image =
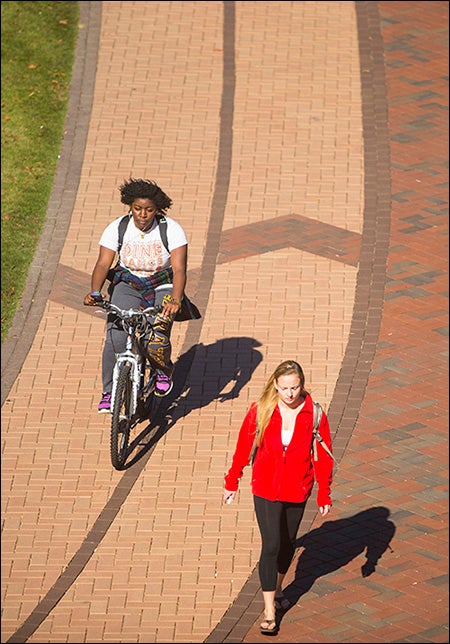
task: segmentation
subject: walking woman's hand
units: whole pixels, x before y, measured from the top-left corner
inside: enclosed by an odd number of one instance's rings
[[[318,508],[322,517],[326,516],[329,512],[331,508],[331,505],[325,505]]]
[[[223,502],[227,504],[231,504],[235,497],[236,493],[235,491],[229,491],[225,489],[224,488],[223,495]]]

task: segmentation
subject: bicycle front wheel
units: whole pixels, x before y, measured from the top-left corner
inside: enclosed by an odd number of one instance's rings
[[[114,468],[119,470],[123,468],[128,454],[128,449],[131,425],[132,423],[132,397],[133,385],[131,371],[131,366],[128,364],[122,364],[119,369],[118,377],[113,404],[113,409],[111,425],[110,450],[112,464]]]

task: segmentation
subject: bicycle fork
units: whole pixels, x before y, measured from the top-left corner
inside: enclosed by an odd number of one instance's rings
[[[130,374],[133,386],[132,387],[130,405],[130,418],[135,414],[137,407],[137,397],[141,379],[141,365],[136,356],[131,350],[127,349],[126,351],[116,356],[116,361],[113,372],[113,381],[111,401],[111,413],[114,413],[114,406],[116,389],[119,376],[120,369],[123,364],[128,364],[130,367]]]

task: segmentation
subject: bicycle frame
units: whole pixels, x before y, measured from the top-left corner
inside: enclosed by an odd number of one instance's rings
[[[147,338],[148,332],[152,332],[152,318],[155,313],[155,307],[149,307],[143,311],[134,309],[124,310],[109,302],[105,301],[101,304],[103,309],[117,316],[123,329],[127,333],[125,350],[116,354],[116,359],[113,371],[113,380],[111,400],[111,425],[110,448],[111,461],[114,467],[119,470],[124,468],[129,452],[130,431],[142,415],[138,413],[140,403],[146,408],[148,400],[153,401],[153,384],[154,380],[152,367],[149,363],[150,370],[148,383],[144,383],[147,358],[140,343]]]
[[[127,334],[126,347],[124,351],[116,354],[116,359],[113,371],[113,381],[111,401],[111,413],[114,413],[114,406],[115,396],[120,368],[125,363],[131,367],[131,379],[133,384],[132,391],[130,412],[133,416],[137,409],[138,397],[144,373],[145,363],[145,359],[137,343],[135,335],[138,326],[135,322],[137,315],[146,320],[150,327],[151,323],[147,316],[155,312],[154,307],[149,307],[143,311],[138,312],[131,309],[127,311],[122,310],[110,303],[106,306],[109,310],[118,314],[123,324],[126,320],[126,315],[129,319],[126,330]]]
[[[135,414],[137,407],[138,393],[142,377],[142,368],[143,362],[142,357],[139,351],[134,352],[133,342],[134,332],[133,326],[129,325],[127,333],[127,342],[125,351],[120,353],[116,354],[116,360],[113,371],[113,381],[111,401],[111,414],[114,410],[114,403],[116,390],[120,367],[124,363],[128,363],[131,367],[131,376],[133,384],[131,402],[131,415]]]
[[[156,366],[142,345],[150,340],[156,315],[160,309],[163,293],[169,289],[165,285],[163,289],[157,286],[158,296],[155,306],[148,307],[144,310],[122,309],[107,301],[98,304],[105,310],[116,315],[126,334],[126,341],[125,350],[116,354],[113,372],[113,380],[111,396],[111,427],[110,450],[112,464],[117,469],[123,469],[129,454],[130,431],[143,417],[148,418],[154,409],[154,389],[156,377]],[[146,377],[146,370],[147,364],[149,369],[148,379]]]

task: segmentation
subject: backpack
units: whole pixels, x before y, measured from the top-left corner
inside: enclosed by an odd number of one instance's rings
[[[162,241],[165,248],[170,253],[168,245],[167,232],[167,221],[164,216],[160,214],[155,214],[156,217]],[[130,215],[125,215],[121,220],[119,224],[118,239],[118,248],[117,253],[119,254],[122,246],[124,235],[131,217]]]
[[[319,431],[319,426],[321,421],[323,410],[319,402],[313,401],[314,408],[313,411],[313,437],[311,450],[315,461],[318,461],[317,445],[318,441],[336,464],[336,460],[335,458],[324,441]],[[257,424],[254,440],[249,457],[249,464],[253,465],[257,449],[257,440],[259,433],[259,428]]]
[[[333,460],[336,464],[336,460],[332,453],[324,441],[318,429],[321,421],[323,411],[321,406],[317,401],[313,401],[314,408],[313,435],[312,451],[314,460],[317,461],[318,459],[317,447],[317,443],[320,443],[325,450]]]

